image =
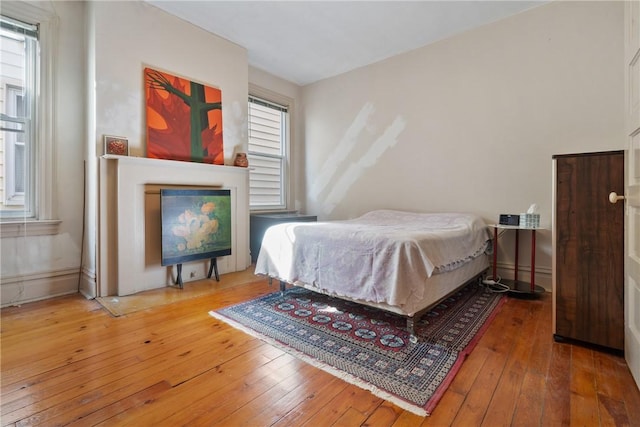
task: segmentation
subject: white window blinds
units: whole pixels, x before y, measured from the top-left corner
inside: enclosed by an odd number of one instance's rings
[[[255,210],[264,209],[282,209],[286,208],[285,182],[286,178],[286,147],[288,132],[288,114],[286,106],[276,104],[250,95],[249,100],[249,132],[248,155],[250,169],[250,207]]]

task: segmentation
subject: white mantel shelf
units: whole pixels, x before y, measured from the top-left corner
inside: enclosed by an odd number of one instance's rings
[[[210,172],[211,168],[215,168],[226,173],[248,174],[249,168],[232,166],[230,165],[216,165],[212,164],[181,161],[172,160],[130,156],[110,155],[103,155],[100,159],[111,160],[115,160],[121,163],[141,166],[152,165],[155,167],[166,167],[174,170],[185,169],[193,170],[199,168]]]
[[[152,186],[185,186],[221,188],[231,189],[233,215],[232,228],[232,254],[218,259],[218,265],[221,274],[244,270],[250,266],[249,245],[249,203],[248,198],[249,170],[240,167],[127,156],[105,155],[100,158],[100,202],[98,214],[99,229],[98,266],[99,296],[132,294],[145,290],[172,285],[175,278],[174,267],[161,267],[160,262],[160,251],[159,238],[152,225],[159,222],[159,210],[154,206],[151,194],[146,188]],[[203,265],[194,279],[203,278],[206,269]],[[145,235],[150,228],[153,236]]]

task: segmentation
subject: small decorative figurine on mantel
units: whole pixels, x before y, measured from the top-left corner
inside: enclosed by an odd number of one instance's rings
[[[247,154],[242,152],[236,154],[234,162],[234,165],[240,167],[248,167],[248,163]]]

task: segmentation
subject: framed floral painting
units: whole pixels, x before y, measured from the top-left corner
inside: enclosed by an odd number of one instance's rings
[[[161,262],[162,266],[178,264],[185,262],[230,255],[232,235],[231,230],[231,202],[230,189],[161,189],[161,233],[162,239]]]

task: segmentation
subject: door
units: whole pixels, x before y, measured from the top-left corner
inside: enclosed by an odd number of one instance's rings
[[[627,173],[625,188],[625,228],[626,232],[625,253],[625,357],[636,383],[640,388],[640,2],[634,1],[625,2],[625,79],[626,95],[625,99],[626,127],[628,138],[628,147],[626,153],[627,165],[626,169]]]

